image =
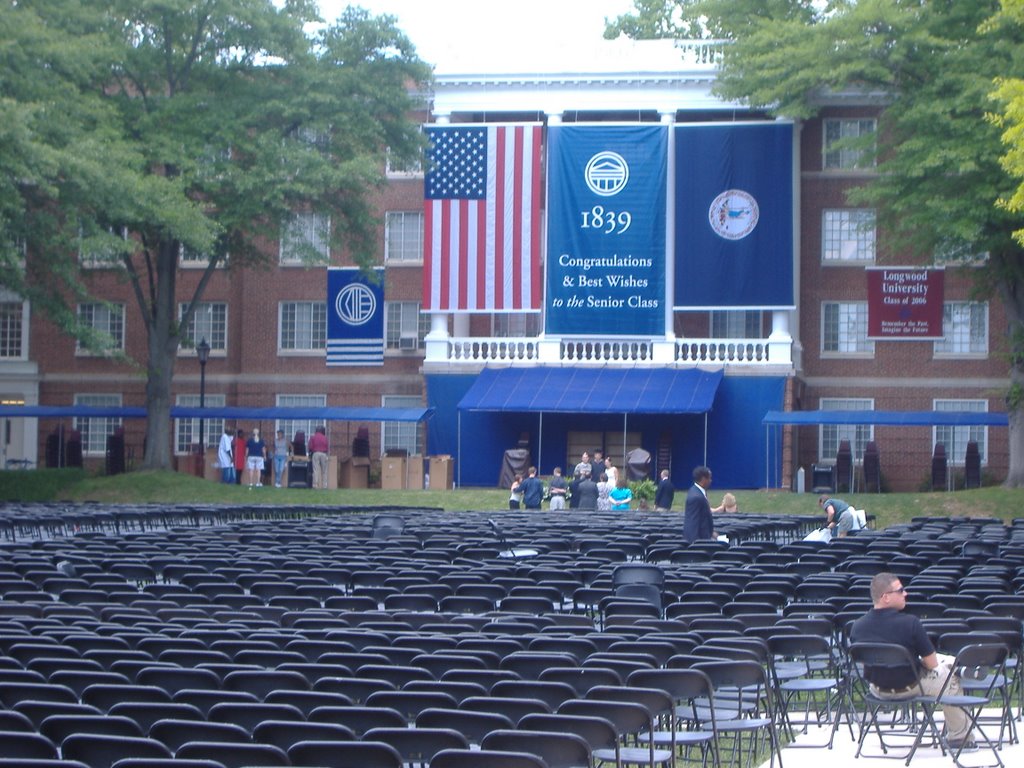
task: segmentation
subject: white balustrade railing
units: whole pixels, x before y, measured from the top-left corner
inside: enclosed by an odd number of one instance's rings
[[[695,364],[710,363],[737,364],[769,364],[769,344],[768,340],[736,339],[698,339],[688,338],[676,340],[676,362],[682,364],[691,363]]]
[[[642,365],[658,366],[671,365],[682,367],[702,365],[783,366],[793,365],[791,341],[776,341],[764,339],[680,338],[670,342],[647,339],[550,339],[498,337],[449,337],[446,341],[447,359],[435,358],[435,362],[474,365],[494,363],[524,363],[548,365],[584,365],[588,364],[637,366]]]
[[[448,339],[449,354],[447,359],[451,362],[482,363],[491,362],[522,362],[538,360],[538,338],[518,338],[502,337],[494,338],[482,337],[454,338]]]

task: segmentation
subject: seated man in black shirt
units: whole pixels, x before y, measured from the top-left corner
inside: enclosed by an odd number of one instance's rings
[[[882,698],[898,699],[913,693],[919,683],[924,695],[936,696],[940,693],[952,667],[953,657],[938,655],[923,625],[917,616],[903,612],[907,602],[906,591],[897,575],[884,572],[873,577],[870,588],[873,608],[853,624],[850,634],[852,642],[885,643],[903,645],[912,657],[919,660],[920,667],[917,678],[897,678],[893,669],[866,670],[866,674],[874,694]],[[953,748],[973,744],[965,711],[957,707],[943,707],[948,740]],[[960,680],[955,676],[945,692],[950,695],[960,695]]]

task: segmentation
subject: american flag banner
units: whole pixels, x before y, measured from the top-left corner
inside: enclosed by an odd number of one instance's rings
[[[539,310],[541,298],[540,255],[541,124],[511,124],[428,126],[428,169],[425,180],[424,233],[423,310],[457,312]]]

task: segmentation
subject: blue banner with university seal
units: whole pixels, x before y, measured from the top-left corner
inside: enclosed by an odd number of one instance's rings
[[[793,262],[793,125],[785,122],[762,123],[692,124],[675,126],[675,260],[674,307],[682,309],[716,309],[735,308],[778,309],[794,307]]]
[[[668,129],[661,125],[601,125],[551,125],[548,130],[548,213],[545,333],[557,335],[659,336],[665,334],[665,286],[666,200]]]
[[[372,281],[357,268],[328,268],[327,273],[327,320],[326,361],[328,366],[382,366],[384,362],[384,269],[375,268],[376,281]],[[314,335],[316,331],[314,318],[311,324]],[[282,335],[286,325],[282,317]]]

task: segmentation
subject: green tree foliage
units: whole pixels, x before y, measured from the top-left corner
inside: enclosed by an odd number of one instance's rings
[[[1004,161],[999,126],[988,116],[995,106],[990,96],[997,78],[1005,78],[1004,98],[1021,92],[1009,84],[1024,75],[1024,26],[991,21],[1000,10],[998,0],[832,0],[826,3],[806,0],[678,0],[665,0],[664,10],[679,17],[700,18],[713,36],[729,39],[716,89],[721,96],[792,118],[807,118],[845,94],[882,108],[876,145],[861,148],[875,152],[876,174],[850,194],[851,204],[874,206],[891,252],[917,254],[947,263],[987,256],[984,268],[976,269],[978,296],[1001,298],[1010,320],[1010,464],[1007,485],[1024,486],[1024,247],[1012,237],[1024,222],[1020,205],[1014,207],[1014,182],[1010,175],[1021,156]],[[1007,6],[1020,7],[1020,0],[1007,0]]]
[[[89,281],[79,257],[117,269],[131,284],[148,337],[146,372],[147,429],[145,467],[170,466],[169,415],[172,373],[183,332],[216,267],[251,268],[267,263],[268,249],[295,210],[330,216],[332,243],[364,267],[373,263],[376,224],[370,196],[382,181],[386,151],[399,163],[419,156],[418,126],[408,118],[429,72],[391,17],[374,17],[352,6],[329,26],[319,19],[313,0],[21,0],[0,4],[0,280],[95,347],[103,340],[77,324],[73,302],[86,294]],[[177,278],[183,248],[207,256],[210,263],[192,293],[181,296]],[[184,318],[178,318],[178,302],[188,304]]]
[[[1000,114],[993,116],[994,123],[1003,131],[1002,136],[1006,151],[1002,161],[1004,170],[1014,178],[1024,180],[1024,77],[1003,76],[997,79],[997,87],[993,95],[1003,108]],[[1024,27],[1024,0],[1002,0],[1003,11],[993,19],[993,24],[1006,23]],[[1016,213],[1024,213],[1024,181],[1022,181],[1009,197],[999,200],[1007,209]],[[1014,237],[1024,246],[1024,227],[1015,230]]]

